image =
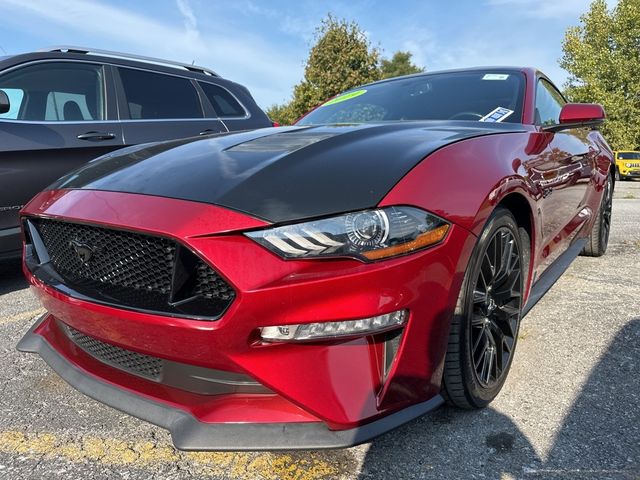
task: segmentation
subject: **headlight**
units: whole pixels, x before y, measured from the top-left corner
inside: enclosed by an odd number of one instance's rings
[[[299,259],[344,256],[354,257],[364,261],[372,261],[409,253],[441,242],[449,231],[450,224],[438,217],[417,208],[401,206],[355,212],[334,217],[257,231],[247,232],[247,236],[282,257]]]
[[[631,167],[631,163],[625,163],[625,165],[628,169],[629,168]]]

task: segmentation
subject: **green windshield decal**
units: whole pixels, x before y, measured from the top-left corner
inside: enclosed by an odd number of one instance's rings
[[[362,95],[368,91],[364,89],[359,90],[343,94],[336,97],[323,104],[322,106],[327,106],[339,103],[344,101],[349,100]]]

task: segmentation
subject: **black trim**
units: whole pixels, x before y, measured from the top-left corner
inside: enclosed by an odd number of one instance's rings
[[[582,238],[577,240],[550,265],[543,273],[533,285],[526,305],[523,310],[522,316],[524,317],[537,303],[555,283],[571,264],[576,257],[580,254],[587,242],[587,238]]]
[[[604,123],[604,119],[595,119],[581,122],[569,123],[564,123],[542,126],[542,131],[555,133],[561,131],[570,129],[581,128],[594,128]]]
[[[20,227],[11,227],[13,228],[9,228],[1,230],[0,231],[0,238],[16,235],[19,235],[21,230]]]
[[[0,260],[5,260],[18,258],[22,255],[21,240],[21,231],[20,227],[12,227],[10,228],[0,230]]]
[[[48,314],[44,314],[32,327],[16,346],[19,351],[39,354],[49,366],[74,388],[94,399],[128,414],[169,430],[175,447],[181,450],[222,451],[279,450],[342,448],[361,444],[400,426],[433,410],[443,404],[443,398],[438,395],[423,403],[416,404],[360,427],[339,431],[329,430],[324,423],[281,423],[259,424],[250,423],[218,424],[207,424],[199,421],[183,410],[172,408],[113,386],[87,374],[60,355],[45,339],[33,332]]]
[[[56,325],[62,330],[69,340],[86,353],[100,362],[133,375],[139,376],[147,380],[203,395],[214,395],[236,393],[273,394],[273,392],[248,376],[240,373],[229,372],[186,364],[163,359],[149,355],[136,352],[102,341],[94,337],[85,334],[59,321]],[[110,360],[103,355],[97,354],[95,350],[86,347],[82,342],[77,341],[83,336],[105,346],[119,351],[123,354],[138,355],[142,361],[157,362],[159,373],[155,376],[150,376],[135,369],[129,368],[125,364]]]

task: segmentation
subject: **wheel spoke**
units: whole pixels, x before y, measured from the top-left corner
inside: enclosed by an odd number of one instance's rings
[[[485,256],[483,264],[481,268],[482,271],[482,267],[488,268],[489,272],[487,285],[490,285],[492,283],[496,273],[495,270],[495,264],[494,264],[489,256],[489,251],[485,252]]]
[[[486,327],[484,327],[484,325],[481,328],[481,332],[478,334],[476,339],[472,348],[472,352],[475,354],[480,343],[484,338],[485,342],[485,349],[488,342],[486,338]]]
[[[473,303],[476,304],[481,304],[487,301],[487,294],[486,290],[482,291],[478,290],[474,290],[473,293]]]
[[[503,280],[504,277],[508,276],[510,272],[510,268],[514,246],[515,241],[512,239],[507,240],[506,242],[504,238],[501,240],[502,250],[500,257],[500,267],[498,272],[496,276],[497,278],[495,281],[498,283]]]
[[[487,349],[488,351],[489,344],[488,340],[482,345],[482,349],[479,354],[479,355],[474,356],[474,366],[476,370],[476,371],[486,355]],[[485,333],[483,330],[483,334]]]

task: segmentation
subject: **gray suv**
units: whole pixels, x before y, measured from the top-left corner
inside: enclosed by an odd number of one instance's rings
[[[272,126],[272,122],[256,104],[247,88],[224,78],[207,68],[158,59],[77,47],[58,47],[42,51],[0,58],[0,258],[19,256],[21,252],[18,212],[29,199],[62,175],[96,157],[122,147],[143,143],[231,131],[253,129]]]

